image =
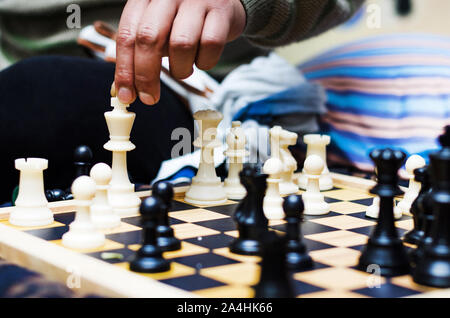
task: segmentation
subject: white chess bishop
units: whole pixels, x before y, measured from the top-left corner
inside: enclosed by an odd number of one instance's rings
[[[409,179],[409,183],[408,188],[405,192],[403,199],[398,203],[394,210],[396,214],[405,214],[409,213],[411,208],[412,204],[417,197],[420,191],[421,187],[420,182],[415,181],[414,170],[425,166],[426,162],[421,156],[417,155],[412,155],[406,160],[405,168],[408,174]]]
[[[241,126],[241,122],[237,121],[233,121],[231,131],[227,136],[226,140],[228,148],[223,154],[229,158],[229,164],[228,175],[224,182],[224,188],[228,198],[234,200],[241,200],[246,194],[246,190],[240,182],[239,173],[243,168],[244,157],[248,156],[248,152],[245,150],[246,138],[244,131]]]
[[[106,163],[98,163],[91,168],[90,177],[96,182],[96,193],[90,208],[91,214],[91,219],[95,226],[100,229],[105,229],[114,228],[120,226],[121,222],[120,216],[114,212],[109,203],[107,192],[109,188],[109,184],[112,177],[112,170]]]
[[[307,145],[307,149],[306,158],[311,155],[318,155],[324,163],[324,167],[321,173],[319,182],[319,186],[321,191],[329,190],[333,188],[333,181],[327,166],[326,155],[326,146],[330,144],[330,136],[326,135],[312,134],[308,134],[303,137],[303,142]],[[306,189],[307,179],[304,168],[298,180],[298,184],[301,189]]]
[[[100,247],[105,243],[105,235],[96,228],[90,217],[90,206],[95,195],[96,191],[96,182],[87,176],[82,176],[77,178],[72,185],[72,193],[75,199],[76,211],[75,219],[69,226],[69,231],[64,234],[62,238],[62,244],[67,247],[77,249],[88,249]]]
[[[305,174],[307,178],[306,191],[302,194],[302,198],[304,203],[304,215],[323,215],[329,213],[330,207],[328,203],[324,199],[324,195],[320,192],[319,181],[322,172],[324,168],[324,162],[319,155],[311,155],[306,158],[304,164],[304,168]]]
[[[14,208],[10,215],[9,222],[14,225],[27,227],[34,226],[43,226],[51,224],[54,220],[52,211],[48,207],[48,202],[45,195],[43,176],[43,172],[48,166],[48,160],[39,158],[23,158],[15,160],[15,166],[20,172],[19,187],[19,191]]]
[[[112,162],[112,177],[108,193],[109,202],[115,212],[120,216],[129,216],[138,214],[141,200],[135,192],[134,184],[130,182],[127,169],[127,152],[135,149],[135,145],[129,140],[135,117],[135,113],[127,111],[129,105],[121,103],[117,97],[111,97],[111,103],[113,110],[105,113],[105,117],[110,135],[110,140],[104,146],[105,149],[111,151],[113,155]]]
[[[217,176],[214,161],[214,149],[221,146],[220,142],[217,138],[217,128],[223,117],[221,113],[214,110],[204,110],[194,113],[194,119],[199,123],[199,136],[194,142],[194,146],[201,148],[200,161],[198,171],[185,195],[185,201],[188,203],[202,205],[221,204],[226,202],[227,198],[221,179]]]

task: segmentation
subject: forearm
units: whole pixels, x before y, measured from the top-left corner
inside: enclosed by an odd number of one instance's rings
[[[284,45],[294,42],[303,40],[321,33],[343,22],[352,16],[355,11],[361,6],[364,0],[241,0],[247,14],[247,23],[244,34],[252,43],[262,46],[272,47]]]

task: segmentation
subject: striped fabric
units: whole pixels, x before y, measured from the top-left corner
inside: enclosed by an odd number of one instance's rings
[[[329,149],[330,159],[340,163],[351,164],[363,170],[372,170],[372,164],[368,155],[373,148],[390,146],[402,149],[409,155],[418,153],[427,159],[429,152],[436,150],[439,146],[437,138],[443,131],[443,127],[450,124],[450,38],[420,34],[383,35],[362,40],[335,48],[299,66],[307,79],[323,86],[327,93],[327,113],[320,118],[322,132],[330,135],[333,141]]]

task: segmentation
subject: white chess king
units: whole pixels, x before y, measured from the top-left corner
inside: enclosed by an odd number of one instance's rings
[[[194,113],[194,119],[199,123],[199,136],[194,142],[194,146],[201,148],[200,160],[198,172],[192,180],[191,185],[185,195],[185,201],[189,203],[202,205],[219,204],[226,202],[227,198],[220,177],[217,176],[214,161],[214,149],[221,146],[220,142],[217,138],[217,127],[224,116],[217,111],[211,110],[204,110]]]
[[[121,103],[116,97],[112,97],[111,103],[113,110],[105,113],[105,117],[110,135],[110,139],[103,147],[113,153],[112,164],[112,177],[108,193],[109,204],[113,207],[114,212],[121,216],[127,216],[139,214],[138,213],[141,200],[135,192],[134,184],[130,182],[127,169],[127,152],[135,149],[135,145],[129,140],[131,131],[136,114],[127,110],[130,105]]]
[[[34,158],[23,159],[23,158],[15,160],[15,165],[16,169],[20,170],[19,191],[18,196],[15,202],[15,206],[10,216],[9,221],[12,224],[18,226],[43,226],[51,224],[53,221],[53,213],[48,207],[48,202],[46,198],[44,189],[43,172],[48,166],[48,162],[46,159]]]

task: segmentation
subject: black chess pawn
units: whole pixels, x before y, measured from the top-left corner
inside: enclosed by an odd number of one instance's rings
[[[152,196],[160,198],[164,205],[164,212],[161,217],[158,221],[157,230],[157,241],[160,248],[164,251],[173,251],[181,249],[181,242],[174,236],[174,232],[170,225],[168,213],[171,207],[174,194],[173,188],[171,183],[167,182],[157,182],[152,188]]]
[[[372,151],[370,155],[376,166],[378,181],[375,187],[370,190],[370,192],[380,197],[380,210],[377,224],[361,254],[359,261],[358,268],[365,272],[370,265],[379,265],[381,276],[395,276],[409,273],[410,267],[406,250],[399,237],[395,225],[393,209],[394,205],[394,197],[403,193],[398,186],[398,170],[401,166],[406,156],[403,152],[390,149]]]
[[[81,145],[76,148],[74,152],[75,179],[81,176],[85,175],[89,175],[91,167],[92,167],[93,159],[93,155],[92,151],[89,147],[85,145]]]
[[[142,245],[129,265],[132,271],[144,273],[151,273],[162,272],[170,270],[170,262],[164,259],[163,257],[161,248],[157,245],[157,234],[156,230],[158,222],[164,212],[164,203],[157,197],[148,197],[142,201],[140,208],[142,232]]]
[[[262,235],[261,242],[263,247],[262,250],[262,256],[260,277],[258,283],[253,287],[255,291],[255,298],[291,298],[295,297],[290,275],[286,263],[286,237],[281,237],[271,230]]]
[[[422,245],[422,253],[419,253],[413,273],[413,280],[417,283],[429,286],[445,288],[450,287],[450,148],[443,141],[445,137],[441,137],[442,150],[436,153],[430,154],[430,165],[432,189],[431,196],[431,202],[434,218],[431,227],[431,241]],[[448,139],[448,128],[446,132]]]
[[[234,219],[237,224],[237,228],[240,236],[232,242],[229,247],[231,252],[243,255],[260,255],[262,247],[260,241],[263,234],[268,231],[268,221],[264,214],[263,207],[263,201],[266,189],[266,183],[267,175],[261,173],[258,166],[250,164],[245,164],[240,174],[240,181],[247,190],[247,194],[237,207],[234,215]]]
[[[423,166],[425,167],[418,168],[414,170],[415,180],[416,181],[421,183],[421,188],[419,193],[417,197],[413,203],[410,211],[413,217],[413,222],[414,226],[412,230],[408,231],[403,237],[403,241],[410,244],[417,245],[423,240],[425,235],[424,224],[425,214],[423,209],[425,197],[429,194],[431,190],[431,186],[429,178],[428,166]]]
[[[284,199],[283,208],[285,213],[287,242],[287,251],[286,255],[287,267],[293,270],[301,270],[313,268],[313,262],[310,256],[308,255],[306,245],[302,242],[301,225],[303,218],[304,205],[301,196],[291,195]]]
[[[46,190],[45,192],[46,198],[48,202],[54,202],[59,201],[66,200],[66,192],[60,189],[53,189],[51,190]]]

